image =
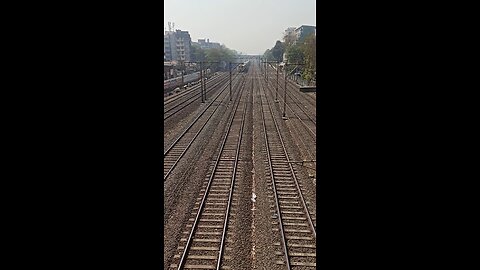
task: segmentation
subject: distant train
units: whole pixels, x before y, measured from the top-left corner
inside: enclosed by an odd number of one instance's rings
[[[244,72],[242,73],[248,72],[248,69],[250,65],[250,60],[247,61],[239,65],[238,68],[239,72]]]
[[[191,74],[185,75],[183,77],[183,85],[182,82],[182,76],[178,77],[167,80],[164,80],[164,91],[171,90],[189,83],[196,81],[200,79],[200,72],[196,72]],[[210,69],[206,69],[206,74],[209,75],[210,73]]]

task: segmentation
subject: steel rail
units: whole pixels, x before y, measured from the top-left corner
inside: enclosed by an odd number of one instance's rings
[[[203,110],[192,122],[177,138],[164,152],[164,156],[168,153],[175,144],[181,139],[196,122],[207,110],[226,89],[227,87],[227,85],[226,84],[219,94],[215,97],[213,101],[208,104]],[[237,80],[235,85],[238,85],[239,80],[238,82]],[[222,103],[225,98],[225,97],[221,100]],[[235,80],[237,78],[236,76]]]
[[[173,116],[184,108],[191,104],[199,99],[199,98],[195,96],[199,95],[198,93],[188,98],[184,101],[174,106],[166,111],[164,111],[165,114],[173,110],[178,108],[179,109],[171,113],[166,116],[164,116],[164,120],[165,120]],[[222,82],[218,82],[215,86],[219,86],[221,83],[225,83],[228,81],[220,81]],[[215,91],[215,87],[214,89],[213,86],[207,92]],[[196,97],[192,99],[191,100],[192,97]],[[190,100],[190,102],[186,102],[189,100]],[[227,85],[225,87],[229,85],[227,83]],[[179,106],[182,105],[183,103],[183,106]]]
[[[308,119],[314,123],[316,126],[316,120],[315,120],[309,115],[313,113],[311,112],[309,109],[307,113],[304,108],[301,106],[299,105],[303,103],[299,100],[299,98],[294,95],[291,94],[290,91],[287,91],[287,96],[291,98],[294,102],[295,105],[306,115]],[[285,87],[281,86],[279,88],[284,90],[284,88]],[[269,85],[273,82],[269,81]],[[283,99],[281,96],[280,98],[283,100]],[[288,106],[288,102],[286,105]],[[272,85],[271,87],[273,87]]]
[[[297,102],[294,103],[305,113],[305,114],[310,120],[316,124],[316,120],[313,120],[308,113],[313,114],[309,109],[308,111],[310,112],[305,112],[304,108],[301,107],[298,103],[302,104],[298,97],[289,93],[289,92],[293,92],[291,91],[287,91],[287,95],[291,98],[293,99],[295,98]],[[293,86],[295,84],[289,80],[287,80],[288,85]],[[315,104],[311,104],[306,98],[304,100],[309,104],[312,106],[315,106]],[[283,82],[279,88],[284,90],[285,86],[284,88],[283,84],[284,86]],[[273,83],[271,82],[273,81],[269,81],[269,84]],[[286,80],[283,78],[279,79],[282,80]],[[292,91],[294,92],[296,92],[296,91]],[[291,86],[290,88],[292,88]],[[296,87],[292,87],[294,88]],[[283,101],[283,98],[282,99]]]
[[[168,105],[173,102],[179,99],[184,97],[189,94],[194,93],[197,95],[199,95],[198,91],[200,87],[200,85],[196,84],[187,90],[177,95],[164,97],[164,106]],[[228,78],[228,74],[219,74],[211,77],[211,79],[207,82],[211,82],[215,83],[220,81],[223,79]]]
[[[316,232],[315,227],[311,219],[310,213],[306,204],[303,196],[303,192],[301,190],[295,173],[289,158],[282,136],[273,112],[272,107],[268,98],[266,98],[268,106],[269,107],[276,130],[277,133],[282,146],[282,148],[286,158],[293,178],[301,201],[304,208],[305,209],[308,222],[312,230],[312,232],[315,238],[316,238]]]
[[[314,106],[316,106],[316,98],[315,100],[312,96],[308,95],[303,95],[301,96],[307,97],[309,98],[305,98],[306,101],[310,100],[314,102],[315,103],[308,102]],[[298,88],[299,85],[291,81],[288,81],[288,84],[292,86],[294,89]]]
[[[309,132],[315,142],[316,142],[316,132],[312,131],[312,129],[306,124],[304,120],[300,118],[300,117],[291,106],[287,103],[286,105],[290,110],[303,125]],[[267,87],[267,89],[269,89],[273,96],[273,89],[268,87],[272,85],[268,84]],[[315,125],[316,127],[316,122],[311,119],[310,118]],[[303,111],[306,116],[309,117],[309,116]],[[281,100],[283,100],[282,96],[281,98],[280,96]],[[300,105],[299,108],[301,108]]]
[[[286,263],[288,270],[291,270],[290,263],[288,253],[287,244],[284,230],[283,226],[282,215],[280,209],[278,195],[276,189],[275,181],[275,177],[273,173],[273,169],[272,160],[270,154],[270,150],[267,133],[265,120],[263,106],[262,97],[260,94],[260,103],[262,119],[264,135],[267,156],[269,164],[270,174],[275,201],[276,206],[278,215],[278,221],[281,233],[281,238],[283,245]],[[258,85],[261,86],[261,84]]]
[[[197,84],[185,91],[175,96],[171,96],[167,99],[166,100],[164,96],[164,106],[168,105],[188,95],[192,95],[191,96],[187,98],[190,98],[194,96],[200,95],[200,93],[198,93],[200,86],[201,85]],[[208,92],[210,92],[211,88],[218,86],[219,83],[224,82],[226,78],[228,81],[228,75],[222,74],[220,74],[220,75],[212,77],[208,80],[207,81],[209,88]]]
[[[190,147],[209,121],[210,119],[220,107],[220,105],[219,104],[196,133],[182,152],[164,176],[164,182],[176,166],[180,160],[185,154]],[[190,125],[172,144],[164,153],[164,158],[168,153],[188,131],[206,111],[215,101],[221,93],[219,93],[215,99],[209,105]],[[221,104],[228,96],[227,94],[221,101]],[[223,92],[226,88],[222,91]]]
[[[230,211],[233,192],[236,176],[238,160],[240,152],[240,148],[242,139],[244,125],[247,106],[247,102],[245,100],[245,104],[242,116],[242,121],[238,139],[236,152],[235,159],[234,168],[231,181],[230,190],[227,207],[227,210],[225,214],[225,218],[220,248],[219,253],[216,270],[220,270],[220,266],[223,253],[224,249],[224,243],[225,241],[228,222],[228,219]],[[233,119],[232,117],[232,121],[233,123]]]
[[[286,105],[293,114],[307,130],[311,137],[314,143],[316,142],[316,132],[313,131],[307,124],[290,105],[286,104]],[[299,142],[304,145],[304,149],[306,149],[306,154],[311,158],[315,156],[316,155],[311,153],[312,149],[306,146],[309,144],[305,142],[303,137],[299,137]],[[272,96],[274,95],[273,91],[273,87],[270,80],[268,85]],[[316,169],[308,166],[305,166],[302,164],[303,167],[316,171]],[[309,117],[307,113],[306,112],[302,110],[303,113],[308,117]],[[302,108],[303,107],[297,105],[301,110]],[[280,97],[282,101],[283,101],[283,97]],[[311,122],[315,123],[314,121]],[[282,89],[284,88],[283,86]]]
[[[228,128],[226,132],[223,140],[221,146],[219,154],[216,160],[210,176],[204,193],[201,201],[189,235],[178,264],[177,266],[177,270],[181,270],[186,262],[186,258],[193,240],[193,236],[196,230],[198,223],[200,219],[200,216],[204,207],[206,199],[211,187],[216,170],[221,158],[221,154],[223,151],[235,117],[234,117],[241,99],[241,95],[237,95],[238,99],[238,102],[236,102],[235,108],[229,122]],[[242,86],[246,85],[244,83]],[[224,237],[224,235],[221,236]]]

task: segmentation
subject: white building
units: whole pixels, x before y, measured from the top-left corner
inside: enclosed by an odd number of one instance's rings
[[[221,47],[220,43],[212,42],[209,41],[209,39],[199,39],[197,40],[199,41],[194,43],[197,44],[203,49],[221,48],[219,47]]]
[[[166,31],[164,35],[164,53],[165,61],[190,61],[191,38],[188,31],[175,30],[177,31]]]

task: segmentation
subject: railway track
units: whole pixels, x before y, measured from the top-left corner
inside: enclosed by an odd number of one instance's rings
[[[310,95],[300,93],[297,85],[287,79],[287,98],[294,102],[295,105],[299,107],[299,109],[303,111],[309,120],[316,124],[316,103]],[[285,83],[284,77],[279,75],[279,91],[278,95],[283,101],[283,93],[280,92],[280,90],[284,91],[284,87]],[[274,89],[276,86],[276,71],[273,73],[269,72],[269,85],[270,83]]]
[[[308,114],[308,113],[303,110],[300,105],[295,102],[289,102],[287,100],[286,107],[291,113],[286,115],[293,115],[302,125],[313,140],[315,143],[316,141],[316,120],[312,119]],[[276,95],[275,90],[271,83],[269,82],[265,88],[269,90],[269,93],[271,93],[272,98],[277,96]],[[280,101],[281,106],[283,106],[283,95],[278,95],[279,103]],[[293,103],[297,106],[292,106],[289,104]]]
[[[165,96],[164,97],[164,105],[168,105],[168,104],[193,92],[198,91],[199,93],[200,87],[200,80],[191,83],[191,87],[185,91],[182,91],[181,93]],[[209,80],[207,80],[208,83],[210,79],[211,80],[213,81],[217,80],[222,77],[226,77],[224,73],[219,73],[211,76]]]
[[[188,98],[188,99],[194,96],[200,96],[200,91],[201,85],[199,80],[196,84],[185,90],[175,95],[164,97],[164,107],[168,107],[171,104],[177,102],[182,101],[182,99]],[[207,93],[209,92],[208,89],[209,90],[213,87],[212,84],[215,84],[223,80],[228,79],[228,75],[224,73],[219,73],[221,74],[214,75],[205,81],[207,85]]]
[[[202,193],[197,199],[192,216],[189,220],[184,233],[186,237],[181,239],[178,248],[178,254],[174,256],[174,263],[170,264],[170,269],[229,269],[227,260],[232,258],[228,255],[224,255],[229,252],[229,228],[233,227],[232,215],[236,210],[236,179],[242,176],[243,168],[239,162],[239,158],[242,147],[242,140],[247,110],[247,103],[250,92],[245,91],[245,81],[244,79],[238,97],[235,101],[234,109],[228,122],[227,130],[222,141],[218,155],[211,167],[203,185]]]
[[[306,168],[308,173],[309,177],[315,178],[316,172],[316,126],[315,122],[311,121],[308,117],[304,111],[298,109],[298,106],[290,106],[287,101],[286,108],[288,109],[286,114],[289,119],[290,130],[293,136],[293,138],[303,158],[303,160],[308,161],[306,166],[303,161],[296,163]],[[271,101],[276,96],[275,91],[269,84],[265,87],[271,91],[267,92],[270,93]],[[284,103],[283,102],[283,97],[281,94],[279,97],[280,104]],[[310,136],[304,136],[305,132]],[[316,184],[314,179],[314,184]]]
[[[304,95],[302,95],[308,103],[309,102],[312,106],[316,107],[316,97],[306,94]],[[288,79],[287,85],[290,85],[293,89],[297,89],[300,87],[297,84],[289,80]]]
[[[194,91],[193,89],[188,92],[188,95],[186,95],[181,98],[169,101],[164,103],[165,106],[164,111],[164,121],[170,118],[175,115],[186,107],[195,102],[200,100],[201,96],[198,88]],[[207,86],[207,90],[206,95],[208,99],[208,95],[213,93],[223,86],[228,85],[228,77],[219,77],[216,81],[210,80],[206,82]]]
[[[263,87],[263,91],[259,91],[264,139],[265,143],[265,153],[266,175],[269,180],[268,182],[274,201],[271,206],[275,213],[272,217],[273,230],[278,232],[280,241],[273,244],[280,248],[277,252],[278,258],[276,262],[279,266],[283,266],[287,269],[312,269],[316,267],[316,228],[315,215],[310,213],[305,200],[294,168],[288,154],[278,125],[276,119],[273,107],[266,95],[266,91]]]
[[[207,124],[210,119],[215,115],[215,113],[220,107],[229,98],[229,94],[226,90],[228,85],[226,85],[192,122],[173,142],[164,152],[164,182],[181,159]],[[243,77],[237,77],[232,80],[232,90],[236,88],[242,82],[244,83]]]

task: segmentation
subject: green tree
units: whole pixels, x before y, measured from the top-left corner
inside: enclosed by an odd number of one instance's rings
[[[274,58],[270,49],[267,49],[264,54],[263,57],[265,59],[268,61],[273,61],[274,59]]]
[[[301,44],[296,44],[287,49],[286,54],[286,56],[288,60],[288,62],[293,63],[303,63],[304,59],[304,53]]]
[[[295,36],[294,29],[296,28],[289,28],[285,30],[283,37],[284,44],[285,50],[293,45],[296,39],[296,34]]]
[[[192,61],[196,62],[199,61],[206,61],[206,55],[205,50],[202,49],[199,45],[193,44],[192,43],[191,50],[191,57]]]
[[[282,61],[284,52],[285,50],[284,45],[281,41],[277,41],[275,45],[270,52],[271,52],[272,56],[274,61]]]
[[[303,78],[308,81],[310,81],[314,78],[316,70],[316,37],[313,33],[307,37],[302,45],[304,53],[305,66],[304,67]]]
[[[226,46],[223,45],[219,48],[206,49],[206,61],[213,62],[220,62],[218,63],[213,63],[209,64],[210,68],[211,68],[216,71],[219,70],[228,70],[228,63],[230,62],[234,62],[236,56],[233,50],[228,49]]]

